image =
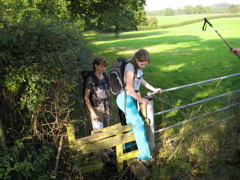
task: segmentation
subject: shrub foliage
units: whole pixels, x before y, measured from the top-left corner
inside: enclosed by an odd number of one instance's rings
[[[84,119],[80,114],[84,114],[83,101],[81,95],[81,88],[82,80],[80,74],[81,70],[91,68],[92,53],[78,28],[66,23],[49,21],[45,19],[36,19],[33,21],[24,21],[20,23],[9,25],[5,23],[0,27],[0,37],[1,41],[0,46],[0,87],[1,85],[0,100],[1,105],[0,112],[0,117],[3,127],[7,145],[19,139],[32,139],[33,143],[37,139],[41,142],[50,140],[57,146],[60,137],[65,135],[65,127],[71,119]]]

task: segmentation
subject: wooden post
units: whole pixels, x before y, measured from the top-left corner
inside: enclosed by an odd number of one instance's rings
[[[140,108],[140,112],[143,119],[145,123],[146,126],[147,124],[147,127],[150,123],[147,117],[147,106],[143,103],[139,103]]]
[[[119,172],[123,172],[123,162],[124,161],[120,160],[119,156],[120,158],[123,154],[123,146],[124,145],[120,144],[116,146],[116,153],[117,167],[117,171]]]
[[[152,156],[154,156],[155,142],[155,134],[154,117],[154,108],[153,97],[151,96],[146,96],[145,98],[149,100],[148,102],[146,113],[147,119],[149,120],[148,133],[148,140],[151,153]]]
[[[73,143],[75,140],[75,129],[73,125],[74,124],[68,124],[67,129],[68,138],[69,142],[71,148],[74,148]]]

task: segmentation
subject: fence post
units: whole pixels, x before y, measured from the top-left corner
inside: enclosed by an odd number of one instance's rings
[[[67,127],[68,140],[71,148],[73,148],[73,143],[75,140],[75,129],[73,124],[68,124]]]
[[[151,155],[154,156],[155,140],[155,135],[154,118],[154,109],[153,96],[147,96],[144,98],[148,99],[147,111],[146,115],[147,113],[147,119],[149,120],[148,133],[148,139]]]

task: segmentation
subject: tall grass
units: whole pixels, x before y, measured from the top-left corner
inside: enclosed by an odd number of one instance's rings
[[[206,31],[202,31],[203,21],[179,27],[174,27],[149,31],[126,32],[121,34],[121,38],[116,39],[113,34],[102,34],[86,33],[85,36],[88,39],[90,48],[95,51],[95,56],[104,56],[111,63],[107,70],[110,71],[112,61],[118,57],[130,58],[138,49],[143,48],[147,49],[151,55],[151,63],[144,70],[144,79],[154,86],[166,89],[205,80],[232,74],[240,72],[240,59],[230,53],[229,49],[212,28],[208,27]],[[217,125],[212,128],[206,128],[200,131],[186,135],[193,130],[207,125],[234,113],[232,110],[227,112],[214,114],[166,131],[157,135],[157,142],[161,143],[161,147],[158,151],[156,164],[153,168],[153,179],[205,179],[209,180],[216,179],[236,179],[240,177],[240,172],[238,166],[226,164],[225,160],[227,156],[233,155],[236,149],[236,133],[238,130],[236,118]],[[155,111],[160,111],[169,108],[183,105],[203,99],[209,96],[217,95],[232,91],[240,88],[239,76],[228,81],[214,82],[200,86],[188,88],[163,94],[154,98],[155,107]],[[228,98],[223,98],[219,100],[208,102],[202,105],[184,109],[165,114],[155,119],[156,128],[162,128],[201,114],[208,113],[213,110],[223,107],[234,101],[240,101],[235,95]],[[240,47],[240,18],[233,17],[229,18],[211,19],[210,21],[222,36],[234,47]],[[142,94],[144,97],[148,91],[142,88]],[[179,138],[174,141],[168,141],[176,136]],[[117,117],[113,117],[113,123],[117,123]],[[180,16],[181,21],[185,21],[186,17]],[[113,102],[113,109],[116,106]],[[240,111],[237,108],[235,112]]]

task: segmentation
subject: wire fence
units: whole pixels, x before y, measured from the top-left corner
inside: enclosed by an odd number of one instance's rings
[[[181,132],[181,137],[216,125],[225,121],[233,119],[239,117],[239,113],[234,110],[239,107],[240,103],[239,97],[240,91],[240,85],[239,81],[240,73],[234,74],[220,77],[203,81],[185,85],[167,89],[164,90],[165,94],[172,91],[176,92],[177,90],[188,89],[185,93],[192,92],[192,96],[187,99],[183,96],[174,100],[166,95],[156,95],[156,93],[148,93],[148,96],[153,96],[154,102],[150,103],[150,106],[156,106],[154,107],[150,107],[147,113],[150,121],[150,127],[149,131],[150,141],[150,148],[155,147],[155,135],[171,129],[176,128],[188,123],[195,121],[196,125],[192,125],[190,129],[182,133],[182,129],[178,131]],[[177,133],[173,133],[176,137],[168,137],[167,142],[178,139]],[[155,110],[160,108],[162,110],[158,112],[153,112],[155,107]],[[197,87],[199,90],[190,90]],[[200,100],[199,95],[201,93],[201,100]],[[160,129],[156,128],[160,127]],[[227,86],[230,85],[231,87]]]

